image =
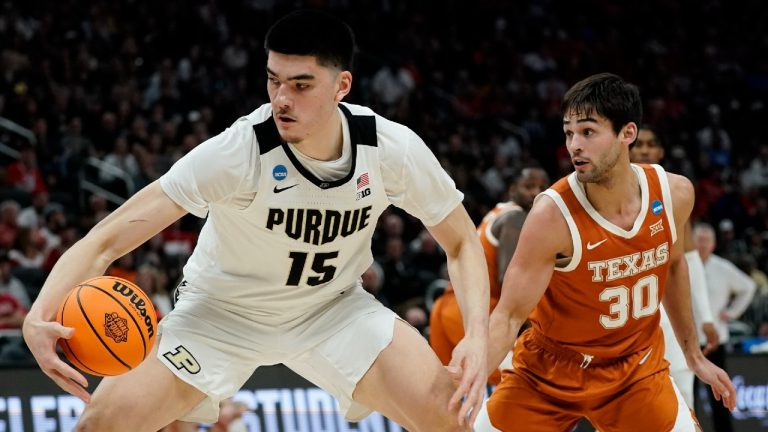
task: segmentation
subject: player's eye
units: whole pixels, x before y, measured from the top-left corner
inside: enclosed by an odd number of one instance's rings
[[[309,84],[303,83],[297,83],[296,86],[297,89],[302,90],[308,89],[310,86]]]

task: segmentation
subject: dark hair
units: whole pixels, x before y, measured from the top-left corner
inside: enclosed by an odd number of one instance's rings
[[[561,107],[562,114],[565,115],[570,112],[574,112],[578,115],[589,114],[593,112],[609,120],[612,124],[613,129],[616,134],[620,132],[622,127],[631,122],[637,123],[638,127],[642,119],[642,106],[638,88],[634,85],[626,82],[619,76],[608,73],[601,73],[589,77],[574,84],[565,94]]]
[[[315,56],[320,65],[337,67],[342,70],[351,70],[355,49],[355,40],[354,33],[348,25],[336,17],[320,11],[312,10],[299,10],[286,15],[271,26],[265,37],[264,47],[266,51],[273,51],[281,54]]]

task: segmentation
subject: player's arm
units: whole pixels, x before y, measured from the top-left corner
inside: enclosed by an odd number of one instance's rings
[[[462,398],[466,397],[459,413],[462,422],[470,407],[472,411],[469,424],[472,424],[482,402],[487,375],[486,363],[488,332],[489,286],[487,268],[483,251],[474,226],[463,205],[459,204],[456,208],[437,224],[427,228],[446,253],[448,270],[462,315],[466,334],[454,350],[449,367],[461,369],[461,381],[450,402],[451,409],[461,402]]]
[[[23,327],[24,339],[44,372],[66,391],[87,401],[90,395],[80,386],[88,386],[85,378],[59,358],[54,350],[57,339],[71,337],[73,330],[52,321],[59,306],[70,289],[82,281],[102,274],[113,261],[136,248],[185,214],[185,210],[170,199],[160,187],[159,181],[155,181],[140,191],[100,222],[82,239],[65,252],[55,265],[26,317]]]
[[[511,350],[520,328],[531,311],[537,304],[547,288],[553,272],[558,254],[567,254],[570,249],[570,232],[562,214],[553,200],[547,196],[540,196],[534,204],[523,225],[515,252],[504,275],[500,300],[490,317],[488,370],[496,369],[507,353]]]
[[[517,247],[522,227],[526,217],[526,213],[521,209],[517,209],[505,213],[494,221],[492,229],[498,229],[498,233],[496,237],[498,240],[497,255],[497,263],[499,283],[503,283],[505,271]]]
[[[732,410],[735,406],[735,390],[730,380],[725,372],[707,360],[699,348],[697,332],[693,320],[690,298],[690,284],[687,264],[683,253],[684,249],[683,242],[678,240],[672,247],[670,253],[670,263],[668,280],[664,291],[663,302],[679,344],[682,349],[689,367],[703,381],[711,385],[714,396],[719,400],[722,398],[724,404]],[[689,180],[682,176],[667,173],[673,202],[675,224],[677,232],[684,235],[685,224],[689,217],[693,206],[694,198],[694,192],[693,187]]]

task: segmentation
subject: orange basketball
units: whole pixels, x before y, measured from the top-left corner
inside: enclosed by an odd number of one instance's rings
[[[65,327],[73,327],[75,331],[71,339],[60,339],[59,343],[66,356],[75,367],[88,374],[100,376],[110,376],[122,374],[134,368],[143,361],[152,348],[157,331],[157,317],[151,300],[138,286],[121,278],[102,276],[84,281],[75,287],[64,300],[57,313],[57,321]]]

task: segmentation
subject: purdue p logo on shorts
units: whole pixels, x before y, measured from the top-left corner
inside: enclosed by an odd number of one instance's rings
[[[187,349],[181,345],[180,345],[175,348],[175,350],[164,353],[163,356],[179,370],[183,369],[187,371],[191,374],[196,374],[200,372],[201,368],[200,364],[197,361]]]

